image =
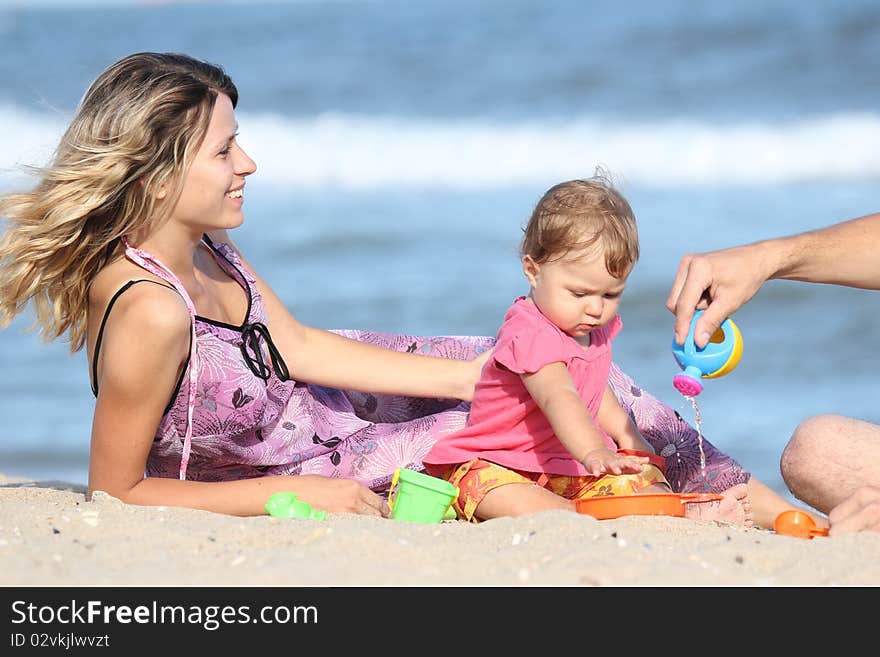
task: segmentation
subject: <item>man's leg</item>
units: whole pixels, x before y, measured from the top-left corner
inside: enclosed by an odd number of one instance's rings
[[[783,452],[780,463],[781,475],[794,496],[822,512],[827,514],[831,509],[853,493],[860,486],[868,484],[880,487],[880,425],[837,415],[821,415],[807,419],[798,426]]]

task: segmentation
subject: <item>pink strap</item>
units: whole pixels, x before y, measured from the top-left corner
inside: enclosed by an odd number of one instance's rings
[[[189,370],[189,397],[187,417],[187,426],[184,441],[179,474],[180,480],[185,480],[191,447],[193,424],[193,418],[197,389],[198,358],[197,349],[194,304],[180,281],[171,270],[159,260],[147,252],[132,246],[126,238],[122,237],[126,256],[135,263],[172,285],[183,298],[187,306],[191,320],[191,346]]]

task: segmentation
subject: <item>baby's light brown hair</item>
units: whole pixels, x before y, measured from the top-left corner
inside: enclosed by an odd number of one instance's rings
[[[571,180],[554,185],[539,200],[525,228],[521,248],[522,257],[528,255],[538,264],[563,258],[569,253],[582,251],[596,244],[604,248],[606,269],[614,278],[624,278],[630,273],[639,256],[638,230],[634,214],[628,202],[614,186],[606,173],[599,171],[592,178]]]

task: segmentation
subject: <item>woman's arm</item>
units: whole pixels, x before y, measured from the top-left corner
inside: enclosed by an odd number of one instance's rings
[[[190,337],[190,319],[184,302],[174,290],[155,285],[135,285],[120,296],[107,319],[97,365],[98,394],[94,411],[90,454],[89,491],[102,490],[125,501],[133,501],[143,479],[146,461],[155,433],[189,351]],[[144,504],[163,504],[167,501],[135,501]]]
[[[238,251],[243,262],[253,274],[267,309],[272,337],[282,354],[293,379],[335,388],[385,394],[470,400],[482,367],[489,355],[486,351],[474,360],[464,361],[394,351],[347,338],[331,332],[307,326],[299,322],[284,305],[272,289]],[[233,244],[225,232],[211,233],[211,238]]]
[[[337,513],[347,513],[391,517],[386,500],[355,480],[333,478],[316,475],[301,475],[297,476],[268,476],[222,482],[201,482],[155,477],[149,477],[142,480],[124,501],[130,504],[176,506],[199,509],[236,516],[266,515],[265,504],[272,494],[278,492],[294,492],[297,498],[310,504],[314,509]]]
[[[358,482],[314,476],[271,476],[228,482],[199,482],[144,476],[147,459],[157,428],[189,353],[191,324],[187,309],[177,293],[162,286],[133,286],[119,298],[106,324],[98,369],[98,395],[94,415],[90,455],[89,494],[101,490],[130,504],[181,506],[234,515],[265,515],[264,504],[273,492],[291,491],[317,509],[333,512],[347,512],[388,516],[387,505],[383,499]]]

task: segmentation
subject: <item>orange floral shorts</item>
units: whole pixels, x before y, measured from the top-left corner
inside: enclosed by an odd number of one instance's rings
[[[645,465],[640,473],[615,475],[608,474],[597,477],[591,476],[552,475],[514,470],[477,458],[462,464],[426,466],[428,473],[447,480],[459,488],[459,494],[453,505],[458,517],[473,522],[480,522],[473,516],[477,507],[488,492],[503,485],[514,483],[533,483],[569,500],[573,500],[612,495],[633,495],[652,485],[660,483],[669,485],[662,470],[664,464],[662,458],[651,455],[651,462]]]

